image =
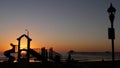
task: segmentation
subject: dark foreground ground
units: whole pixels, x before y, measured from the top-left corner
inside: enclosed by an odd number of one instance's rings
[[[107,61],[101,62],[103,61],[99,62],[101,61],[97,62],[98,61],[94,62],[71,62],[67,63],[69,62],[59,63],[49,63],[51,62],[47,63],[34,62],[26,63],[0,63],[0,68],[120,68],[120,61],[115,61],[114,66],[113,65],[111,61]]]

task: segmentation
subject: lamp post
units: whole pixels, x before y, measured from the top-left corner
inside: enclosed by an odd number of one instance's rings
[[[109,13],[109,17],[111,24],[111,28],[108,28],[108,36],[110,40],[111,38],[112,48],[112,62],[114,63],[115,58],[114,53],[114,46],[115,34],[114,24],[113,24],[115,16],[116,9],[112,6],[112,2],[111,4],[107,11]]]

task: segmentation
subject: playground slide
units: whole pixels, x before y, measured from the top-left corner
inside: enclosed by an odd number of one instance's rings
[[[4,62],[10,62],[8,63],[14,62],[15,59],[16,58],[9,53],[15,53],[15,44],[14,46],[11,42],[10,46],[11,44],[12,48],[13,49],[7,50],[5,51],[4,54],[7,58],[10,58],[6,61]]]
[[[8,58],[10,58],[6,61],[3,62],[13,62],[15,59],[16,58],[9,54],[12,52],[12,48],[11,50],[8,50],[4,52],[4,55]]]
[[[30,51],[29,51],[31,55],[35,57],[39,60],[44,60],[44,57],[35,51],[36,50],[30,49]]]

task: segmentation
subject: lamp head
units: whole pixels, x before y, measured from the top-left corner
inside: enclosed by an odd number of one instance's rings
[[[112,4],[111,2],[110,6],[107,11],[110,15],[112,13],[115,14],[116,10],[112,5]]]

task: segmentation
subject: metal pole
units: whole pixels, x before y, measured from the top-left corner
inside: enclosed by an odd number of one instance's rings
[[[116,9],[112,6],[112,2],[111,4],[107,11],[108,11],[109,15],[109,17],[111,24],[111,28],[109,28],[109,39],[111,39],[112,49],[112,56],[113,68],[114,66],[115,57],[114,54],[114,44],[115,34],[113,22],[114,21]]]
[[[114,49],[114,38],[111,39],[112,49],[112,59],[113,65],[115,60]],[[112,20],[111,23],[111,28],[114,29],[114,25]],[[114,30],[113,33],[114,35]]]
[[[113,64],[115,59],[114,54],[114,39],[111,40],[112,44],[112,58]]]

